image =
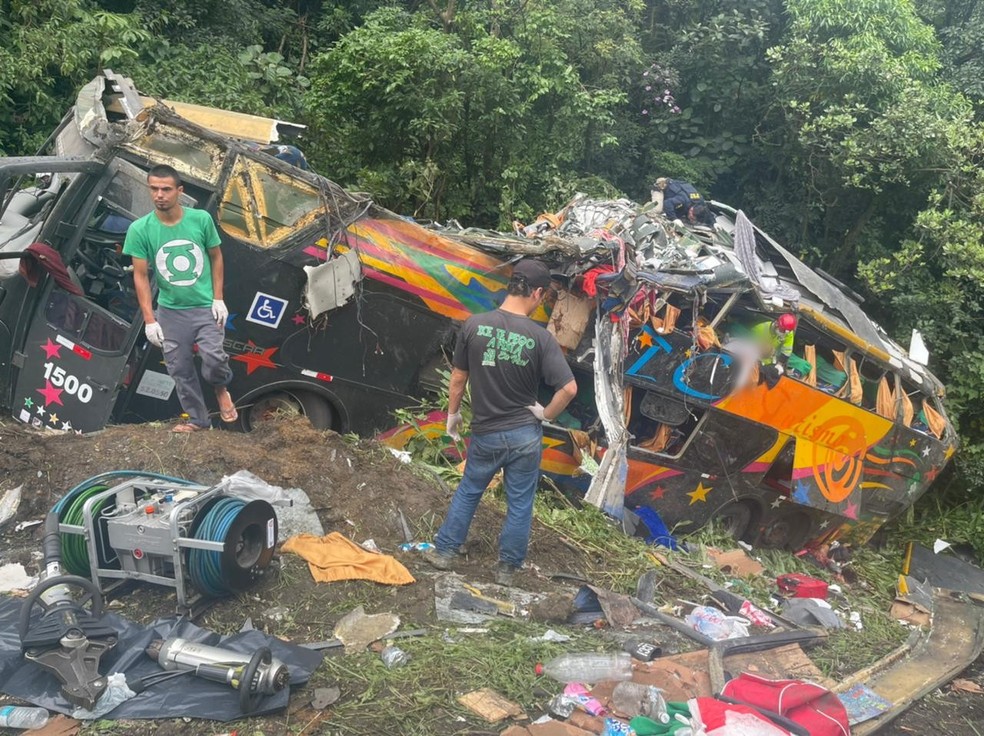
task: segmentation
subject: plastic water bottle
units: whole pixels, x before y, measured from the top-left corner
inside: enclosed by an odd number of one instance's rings
[[[385,647],[380,654],[382,661],[387,668],[391,668],[400,667],[406,664],[410,660],[410,655],[403,650],[395,646],[390,645]]]
[[[39,729],[45,726],[49,719],[49,712],[43,708],[18,706],[7,706],[0,707],[0,727],[19,729]]]
[[[576,682],[592,684],[603,681],[620,681],[629,680],[632,675],[632,658],[626,651],[617,653],[570,653],[559,656],[543,664],[538,664],[536,670],[537,674],[545,674],[558,681],[565,683]]]

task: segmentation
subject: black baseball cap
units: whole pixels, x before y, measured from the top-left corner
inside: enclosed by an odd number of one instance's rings
[[[516,279],[521,276],[532,289],[550,287],[551,281],[551,275],[547,266],[540,261],[533,259],[525,259],[514,264],[512,274],[512,279]]]

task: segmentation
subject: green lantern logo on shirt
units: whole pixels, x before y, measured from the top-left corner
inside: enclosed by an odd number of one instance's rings
[[[194,285],[202,275],[204,268],[204,254],[200,245],[185,239],[177,239],[164,244],[157,252],[155,260],[156,269],[159,275],[170,284],[174,286],[184,287]]]

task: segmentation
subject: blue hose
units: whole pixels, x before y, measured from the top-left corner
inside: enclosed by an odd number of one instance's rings
[[[231,591],[223,579],[221,568],[221,553],[216,551],[193,549],[189,551],[188,567],[191,579],[195,587],[205,594],[214,597],[222,596]],[[246,502],[237,498],[226,497],[217,502],[205,515],[195,533],[194,538],[209,541],[224,542],[233,523]]]
[[[143,477],[163,480],[183,485],[191,485],[192,481],[149,472],[128,470],[115,470],[96,475],[78,484],[56,502],[50,511],[58,515],[59,522],[77,526],[85,524],[82,509],[85,502],[91,497],[107,488],[106,480],[118,477]],[[61,560],[72,574],[88,577],[90,573],[90,561],[84,536],[73,534],[62,534],[61,539]],[[113,502],[110,498],[102,501],[94,508],[97,517],[107,505]],[[102,549],[101,527],[96,524],[97,548]],[[99,563],[102,567],[108,564],[107,560],[100,559]]]

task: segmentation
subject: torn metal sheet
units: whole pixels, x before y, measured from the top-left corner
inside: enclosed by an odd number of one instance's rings
[[[628,439],[624,418],[624,395],[622,389],[622,357],[624,344],[622,327],[619,323],[599,318],[597,341],[594,353],[596,406],[608,439],[608,446],[585,496],[586,501],[596,506],[615,518],[621,518],[628,468],[626,455]]]
[[[876,731],[899,715],[925,695],[949,681],[979,657],[984,647],[984,610],[967,601],[961,600],[949,591],[937,590],[934,597],[934,611],[931,631],[918,634],[915,643],[908,645],[909,655],[878,671],[868,671],[864,681],[871,690],[894,704],[892,708],[852,729],[854,736],[865,736]],[[857,683],[855,678],[850,678],[836,688],[834,692],[844,692]]]
[[[305,305],[312,320],[326,312],[343,306],[355,295],[357,286],[362,277],[359,255],[354,249],[339,254],[330,260],[318,266],[305,266],[304,270],[307,275],[307,285],[305,291]]]
[[[919,544],[910,543],[903,572],[920,580],[924,580],[934,587],[980,595],[984,595],[984,571],[979,567],[950,554],[936,554]],[[924,608],[930,608],[923,597],[919,602]]]

